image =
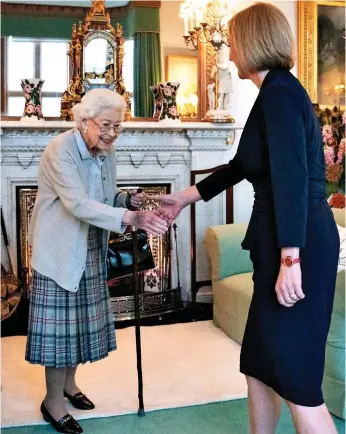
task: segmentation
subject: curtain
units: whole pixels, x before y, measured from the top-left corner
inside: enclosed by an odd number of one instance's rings
[[[161,59],[160,36],[159,32],[145,31],[141,31],[134,34],[134,117],[152,117],[154,108],[153,95],[149,87],[161,81]]]

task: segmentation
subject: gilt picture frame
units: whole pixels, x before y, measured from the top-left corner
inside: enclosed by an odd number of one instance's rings
[[[197,95],[198,93],[198,61],[197,56],[189,55],[167,55],[165,59],[165,81],[181,83],[178,90],[178,107],[179,103],[180,97],[186,99],[185,110],[181,111],[183,107],[179,107],[179,111],[182,118],[189,118],[186,120],[191,120],[196,119],[198,110],[196,102],[198,99]],[[190,98],[194,95],[196,98],[195,104],[193,104],[193,99]]]
[[[304,1],[297,1],[298,15],[298,77],[301,82],[307,91],[309,96],[313,103],[318,103],[322,108],[334,106],[335,105],[344,106],[345,90],[345,11],[346,1],[316,0]]]

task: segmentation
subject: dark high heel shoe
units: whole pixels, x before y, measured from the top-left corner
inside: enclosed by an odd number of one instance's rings
[[[79,434],[83,432],[83,429],[73,417],[72,415],[68,414],[64,415],[58,422],[53,418],[46,408],[43,401],[40,409],[42,414],[45,421],[50,423],[55,429],[57,431],[61,433]]]
[[[82,410],[91,410],[95,408],[95,406],[92,401],[89,400],[84,394],[80,392],[72,396],[68,394],[68,393],[64,391],[64,395],[71,403],[75,408]]]

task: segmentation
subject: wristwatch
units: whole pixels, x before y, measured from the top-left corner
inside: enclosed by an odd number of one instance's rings
[[[301,259],[299,258],[293,258],[290,256],[286,256],[283,258],[281,258],[281,264],[282,264],[287,267],[292,267],[294,264],[299,263],[300,263]]]

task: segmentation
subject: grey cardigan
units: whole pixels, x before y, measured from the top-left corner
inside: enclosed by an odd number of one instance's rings
[[[88,198],[88,170],[92,160],[78,150],[75,134],[81,134],[74,130],[70,130],[55,137],[47,146],[41,157],[38,176],[38,192],[30,224],[28,236],[29,242],[32,247],[32,268],[55,281],[61,287],[72,292],[76,292],[86,264],[87,240],[89,225],[93,225],[107,230],[121,233],[126,228],[122,224],[123,215],[126,211],[126,192],[120,192],[116,185],[116,159],[114,146],[108,151],[102,166],[101,172],[104,192],[104,204]],[[102,251],[106,252],[109,233],[104,231]]]

